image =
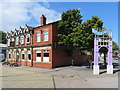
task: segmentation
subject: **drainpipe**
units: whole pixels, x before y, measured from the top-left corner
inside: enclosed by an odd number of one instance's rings
[[[32,48],[31,52],[32,56],[31,61],[31,67],[33,67],[33,45],[32,47],[33,43],[33,34],[32,37],[32,41],[31,50]]]

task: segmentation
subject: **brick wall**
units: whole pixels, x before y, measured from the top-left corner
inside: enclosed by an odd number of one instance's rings
[[[52,25],[50,24],[51,25],[47,25],[43,27],[41,27],[34,29],[33,41],[33,45],[40,45],[47,44],[51,44],[52,40]],[[41,42],[36,42],[36,33],[40,31],[41,33]],[[48,30],[48,41],[46,42],[44,42],[44,32],[43,34],[44,30]]]
[[[55,67],[62,66],[71,65],[72,61],[72,60],[71,56],[68,56],[66,52],[63,50],[66,48],[62,47],[58,47],[57,49],[53,49],[53,55],[52,53],[53,59],[53,67],[52,65],[53,69]]]

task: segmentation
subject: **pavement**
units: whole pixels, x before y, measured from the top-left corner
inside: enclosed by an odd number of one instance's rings
[[[120,70],[118,68],[114,68],[114,74],[110,74],[110,75],[106,73],[106,69],[102,69],[100,70],[101,74],[99,75],[93,75],[93,70],[91,68],[87,68],[84,66],[73,66],[61,67],[53,69],[40,68],[32,67],[21,66],[19,67],[10,67],[6,65],[2,66],[2,76],[1,74],[2,80],[2,88],[118,88],[118,73]]]

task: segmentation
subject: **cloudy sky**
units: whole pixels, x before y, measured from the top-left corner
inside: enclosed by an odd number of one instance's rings
[[[3,22],[2,20],[2,27],[0,27],[0,29],[3,28],[1,29],[7,31],[14,30],[15,28],[19,29],[20,26],[25,26],[25,24],[28,24],[32,26],[38,26],[40,22],[39,17],[40,19],[40,15],[44,14],[47,18],[47,23],[58,20],[59,18],[60,20],[60,13],[59,13],[53,9],[49,9],[50,5],[49,7],[49,3],[45,2],[47,3],[29,2],[4,2],[2,5],[2,16],[3,14],[2,18]]]
[[[0,16],[0,21],[1,19],[0,26],[0,30],[4,30],[4,31],[8,32],[11,30],[19,29],[20,26],[24,27],[26,23],[27,24],[31,26],[39,26],[40,24],[40,15],[44,14],[45,15],[47,19],[47,23],[55,21],[60,20],[61,14],[64,11],[71,9],[80,9],[82,16],[83,14],[82,20],[83,18],[83,22],[87,20],[87,19],[91,19],[92,16],[96,16],[100,17],[100,18],[104,23],[104,27],[108,29],[112,29],[113,33],[113,37],[114,41],[118,42],[118,3],[116,2],[101,2],[103,3],[97,2],[30,2],[27,0],[28,2],[25,2],[21,0],[16,0],[19,2],[14,2],[14,0],[11,1],[13,2],[9,2],[12,0],[6,0],[6,2],[4,2],[0,3],[0,12],[2,16]]]

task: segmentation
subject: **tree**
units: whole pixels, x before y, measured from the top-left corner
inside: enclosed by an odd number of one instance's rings
[[[0,43],[5,44],[6,44],[6,32],[4,32],[0,30]]]
[[[112,44],[112,50],[115,51],[119,49],[119,47],[115,41],[113,41]]]
[[[58,42],[59,44],[67,46],[69,50],[67,51],[71,51],[72,58],[73,60],[73,52],[75,49],[79,49],[80,51],[85,50],[87,50],[93,48],[94,34],[92,32],[92,28],[98,29],[96,28],[102,28],[103,23],[97,16],[93,16],[91,20],[87,20],[86,22],[82,23],[82,15],[80,14],[80,10],[76,9],[72,9],[70,10],[69,10],[65,12],[62,13],[62,16],[60,22],[58,24],[58,28],[59,32],[58,36],[59,38],[59,42]]]
[[[119,50],[119,48],[118,44],[114,41],[112,43],[112,49],[114,54],[117,55],[119,55],[117,54],[119,53],[114,51],[118,50],[117,51]]]

